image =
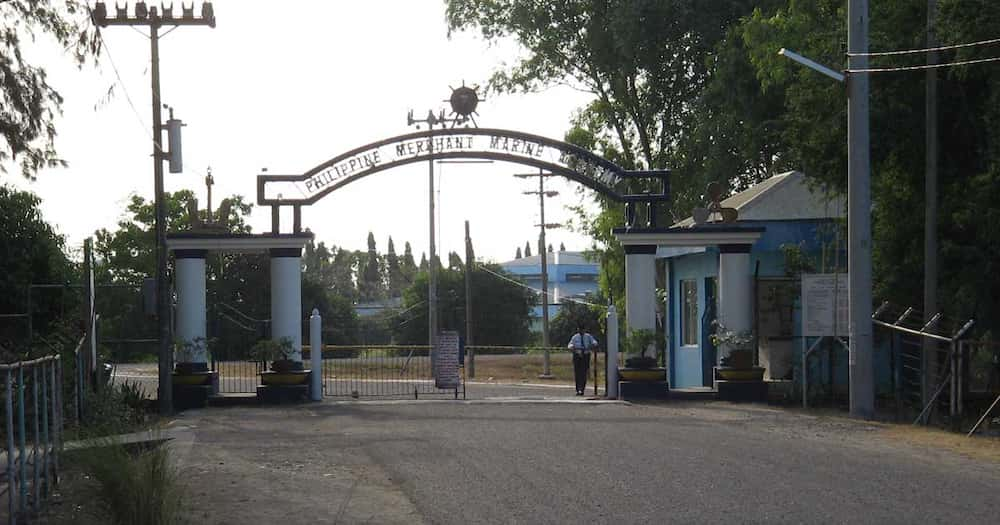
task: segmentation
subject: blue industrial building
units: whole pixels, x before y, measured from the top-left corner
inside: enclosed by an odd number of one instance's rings
[[[553,319],[559,310],[559,304],[569,300],[576,299],[590,301],[590,297],[597,293],[598,287],[597,279],[599,271],[598,264],[587,259],[582,251],[558,251],[545,253],[548,277],[549,307],[549,318]],[[534,255],[500,263],[501,267],[532,289],[541,290],[542,286],[541,275],[541,255]],[[533,307],[531,327],[533,331],[541,331],[542,306]]]

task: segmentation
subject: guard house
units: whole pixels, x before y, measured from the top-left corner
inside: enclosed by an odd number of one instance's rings
[[[820,189],[810,187],[801,172],[794,171],[774,176],[746,190],[723,199],[719,196],[710,204],[668,228],[618,229],[614,232],[624,245],[626,256],[627,315],[630,328],[652,328],[656,326],[655,259],[665,259],[667,291],[664,317],[668,379],[671,389],[713,386],[713,369],[721,357],[711,341],[714,320],[723,323],[727,330],[738,332],[751,330],[759,335],[760,363],[767,369],[765,379],[783,379],[791,373],[794,334],[800,333],[791,303],[795,301],[794,294],[763,298],[781,303],[781,307],[756,309],[765,302],[754,291],[755,279],[780,279],[797,270],[785,264],[801,254],[811,261],[829,260],[835,265],[836,255],[844,250],[838,236],[837,220],[846,217],[846,198],[827,195]]]

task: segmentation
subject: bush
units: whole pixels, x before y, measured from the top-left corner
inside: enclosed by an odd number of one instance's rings
[[[79,460],[84,470],[91,474],[97,483],[95,499],[106,513],[111,524],[123,524],[165,525],[179,523],[182,508],[183,494],[175,468],[170,463],[168,449],[160,444],[137,452],[131,451],[122,443],[112,439],[95,441],[93,447],[79,452]]]

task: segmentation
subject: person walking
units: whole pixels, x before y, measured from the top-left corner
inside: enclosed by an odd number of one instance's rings
[[[576,390],[576,396],[583,396],[586,387],[590,358],[590,351],[598,346],[597,340],[590,334],[586,330],[584,326],[580,325],[567,346],[571,351],[573,355],[573,362]]]

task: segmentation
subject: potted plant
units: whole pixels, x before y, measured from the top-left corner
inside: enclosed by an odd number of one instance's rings
[[[622,380],[629,381],[663,381],[665,377],[665,369],[659,366],[655,356],[646,356],[647,351],[655,345],[656,335],[654,331],[646,329],[633,329],[623,340],[623,348],[626,354],[632,356],[625,359],[625,367],[619,370],[619,375]]]
[[[711,336],[712,343],[721,349],[726,351],[724,356],[720,360],[718,371],[720,378],[726,380],[762,380],[764,368],[754,366],[752,345],[753,341],[753,334],[751,330],[747,330],[736,332],[728,330],[721,321],[713,321],[715,331]]]
[[[264,362],[270,362],[270,370],[279,373],[285,373],[303,370],[303,365],[301,361],[297,361],[290,359],[294,354],[294,347],[291,338],[284,337],[279,340],[269,339],[264,339],[257,342],[251,349],[250,354],[254,359]]]
[[[174,348],[175,372],[180,375],[189,375],[207,372],[208,368],[204,361],[195,361],[197,358],[202,357],[209,345],[209,341],[202,337],[199,337],[189,341],[176,340],[174,344]]]

